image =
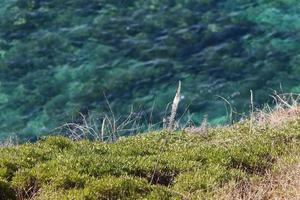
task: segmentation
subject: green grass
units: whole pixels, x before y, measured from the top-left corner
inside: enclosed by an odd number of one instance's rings
[[[250,126],[248,122],[242,122],[228,127],[210,128],[203,134],[192,134],[180,131],[169,133],[165,131],[156,132],[124,138],[110,144],[92,141],[75,141],[62,137],[49,137],[32,144],[25,144],[0,148],[0,199],[52,199],[136,199],[214,199],[217,191],[225,187],[230,182],[243,182],[263,179],[266,173],[278,169],[278,160],[284,159],[288,163],[299,162],[296,158],[300,149],[300,120],[295,120],[276,127],[266,125],[254,127],[250,132]]]

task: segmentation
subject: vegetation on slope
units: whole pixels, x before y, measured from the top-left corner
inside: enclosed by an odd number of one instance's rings
[[[279,125],[265,124],[257,124],[253,126],[251,120],[238,123],[228,127],[210,128],[197,133],[196,128],[193,133],[185,131],[175,131],[171,133],[163,131],[123,138],[114,143],[107,143],[83,140],[75,141],[62,137],[50,137],[33,144],[26,144],[1,148],[0,155],[0,199],[14,200],[27,199],[43,200],[68,199],[221,199],[235,191],[235,198],[246,199],[249,191],[253,191],[250,185],[259,185],[272,174],[283,170],[281,162],[288,166],[299,163],[300,139],[300,119],[293,119]],[[296,187],[288,187],[281,193],[262,193],[261,197],[268,199],[275,194],[285,198],[288,193],[291,200],[295,195]]]

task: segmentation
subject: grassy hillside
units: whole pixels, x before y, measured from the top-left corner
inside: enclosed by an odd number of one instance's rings
[[[297,117],[283,123],[273,124],[269,120],[262,123],[258,121],[246,121],[225,127],[201,129],[197,128],[169,133],[165,131],[155,132],[121,139],[114,143],[109,143],[86,141],[75,141],[62,137],[50,137],[33,144],[2,146],[0,153],[0,199],[50,199],[169,199],[273,199],[277,197],[283,197],[289,199],[297,199],[300,189],[299,177],[300,145],[300,121]],[[284,112],[288,116],[289,112]]]

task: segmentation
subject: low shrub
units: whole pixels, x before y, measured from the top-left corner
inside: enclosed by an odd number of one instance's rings
[[[299,121],[293,121],[276,128],[267,126],[258,126],[250,128],[250,122],[241,122],[231,126],[218,128],[209,128],[205,134],[188,133],[181,131],[169,133],[165,131],[156,132],[124,138],[114,143],[107,143],[83,140],[75,141],[62,137],[50,137],[31,144],[26,144],[9,147],[1,147],[0,156],[0,199],[114,199],[207,199],[212,198],[217,188],[224,188],[230,182],[244,183],[254,178],[261,179],[269,172],[276,168],[278,159],[285,158],[292,158],[299,154],[300,128]]]

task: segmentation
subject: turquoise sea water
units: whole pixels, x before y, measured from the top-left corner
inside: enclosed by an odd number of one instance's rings
[[[153,109],[153,121],[161,121],[167,105],[173,98],[178,81],[182,80],[182,100],[179,113],[189,113],[197,124],[206,115],[211,123],[223,123],[227,121],[224,101],[219,96],[226,98],[239,113],[249,110],[250,90],[253,90],[256,106],[269,101],[273,90],[300,93],[300,2],[296,0],[151,0],[34,0],[0,0],[0,138],[16,135],[22,138],[30,138],[51,132],[55,128],[66,122],[77,121],[80,112],[86,115],[93,113],[105,113],[107,109],[104,92],[116,115],[125,116],[133,105],[134,111],[148,113]]]

